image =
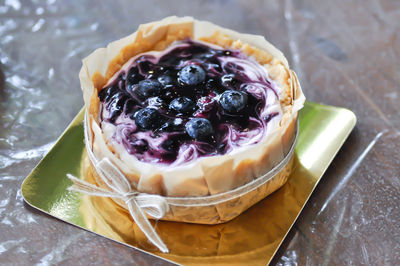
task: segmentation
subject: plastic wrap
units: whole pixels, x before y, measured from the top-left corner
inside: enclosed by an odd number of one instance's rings
[[[63,264],[86,265],[90,263],[109,263],[152,265],[160,260],[43,215],[24,205],[19,188],[23,179],[50,148],[67,125],[83,105],[78,77],[82,59],[95,49],[132,32],[139,24],[173,14],[192,15],[238,31],[264,35],[285,53],[300,79],[309,99],[329,104],[348,107],[358,115],[358,125],[325,175],[298,221],[275,258],[274,263],[283,265],[354,264],[396,264],[399,260],[399,178],[400,160],[398,103],[399,99],[398,82],[400,78],[398,70],[400,40],[398,35],[399,5],[394,1],[378,1],[362,3],[343,1],[218,1],[212,2],[196,1],[183,5],[181,1],[145,1],[133,4],[129,1],[29,1],[7,0],[0,3],[0,60],[1,64],[0,93],[0,264]]]

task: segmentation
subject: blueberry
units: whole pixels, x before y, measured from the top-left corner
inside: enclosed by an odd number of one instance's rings
[[[171,119],[166,122],[162,125],[160,129],[161,131],[170,132],[175,132],[184,131],[184,127],[183,120],[179,118],[174,118],[176,119]]]
[[[138,83],[145,78],[143,76],[139,74],[138,70],[136,67],[132,67],[128,72],[127,77],[127,89],[128,91],[132,91],[133,85],[137,84]]]
[[[139,72],[140,73],[144,75],[151,71],[154,66],[154,64],[149,61],[146,60],[151,59],[151,57],[147,58],[146,56],[142,56],[137,60],[136,61]]]
[[[128,94],[120,91],[114,94],[110,97],[110,101],[107,105],[107,108],[111,111],[113,111],[115,109],[117,109],[122,110],[125,103],[129,98]]]
[[[112,96],[116,93],[118,92],[118,88],[115,86],[111,86],[109,87],[103,88],[98,94],[100,101],[105,101],[105,102],[109,101]]]
[[[122,113],[125,103],[129,98],[129,96],[125,93],[121,92],[117,92],[112,96],[110,101],[107,105],[107,107],[110,113],[110,118],[109,118],[111,122],[114,122],[118,116]]]
[[[226,91],[222,93],[219,102],[223,109],[231,113],[235,113],[239,112],[244,109],[247,103],[248,97],[246,93],[238,91],[232,90],[226,90]]]
[[[128,72],[127,78],[128,82],[136,83],[140,81],[141,80],[137,80],[140,75],[139,76],[139,72],[137,68],[138,67],[131,67]]]
[[[131,98],[132,99],[128,99],[125,104],[125,113],[130,113],[134,108],[134,107],[138,105],[138,104],[135,100]]]
[[[237,79],[236,79],[234,74],[226,74],[221,77],[221,84],[226,87],[234,87],[237,83],[238,82]]]
[[[165,105],[165,103],[161,97],[149,97],[145,102],[145,103],[147,107],[151,107],[155,109],[163,108]]]
[[[213,128],[209,120],[208,120],[204,118],[194,118],[187,122],[185,126],[187,134],[192,138],[195,139],[204,139],[208,137],[213,134]]]
[[[183,85],[185,85],[192,86],[197,85],[204,81],[206,77],[206,74],[202,67],[192,64],[194,65],[189,65],[180,70],[178,74],[179,78],[179,82]]]
[[[206,83],[206,87],[208,90],[215,91],[219,93],[223,92],[224,91],[224,87],[222,86],[217,78],[209,78]]]
[[[142,128],[148,130],[150,130],[158,128],[162,121],[162,118],[160,114],[157,110],[150,108],[145,108],[141,109],[135,113],[133,118],[134,118],[136,125],[137,125]]]
[[[195,109],[195,104],[190,98],[184,97],[179,97],[171,101],[170,106],[169,104],[170,109],[172,109],[179,113],[187,114],[193,112]]]
[[[129,95],[125,92],[121,91],[118,91],[112,95],[109,100],[110,100],[110,103],[107,105],[110,105],[112,101],[124,99],[123,102],[124,100],[123,104],[127,99],[128,97],[129,99]]]
[[[135,91],[135,94],[140,98],[148,98],[152,96],[157,96],[160,94],[162,87],[160,83],[156,80],[151,79],[147,79],[139,82],[137,87]]]
[[[126,77],[125,72],[121,72],[118,76],[118,79],[125,82],[126,81]]]
[[[170,102],[175,99],[175,98],[179,96],[177,92],[178,91],[172,90],[166,90],[161,97],[165,100],[163,101]]]
[[[173,85],[173,78],[169,75],[162,75],[158,77],[158,82],[164,86]]]

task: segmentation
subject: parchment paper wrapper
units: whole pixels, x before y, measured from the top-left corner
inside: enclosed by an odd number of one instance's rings
[[[79,75],[88,114],[88,132],[91,149],[97,159],[109,158],[112,163],[119,168],[136,191],[164,196],[182,198],[199,197],[206,198],[210,196],[228,192],[252,182],[272,169],[286,158],[285,163],[274,176],[258,187],[245,194],[221,203],[198,206],[185,206],[169,205],[169,210],[162,219],[195,223],[214,224],[230,220],[284,184],[291,171],[291,160],[287,156],[295,140],[297,115],[305,100],[295,73],[289,69],[288,63],[282,53],[260,36],[243,34],[220,27],[208,22],[198,21],[188,17],[181,18],[169,17],[160,21],[141,25],[136,33],[111,43],[105,48],[98,49],[83,60],[83,66]],[[280,120],[269,124],[268,133],[259,144],[237,149],[223,156],[203,157],[189,163],[173,167],[141,162],[127,153],[114,154],[103,135],[99,123],[99,102],[97,93],[118,70],[133,56],[151,50],[162,50],[176,40],[182,40],[188,37],[214,43],[225,48],[237,49],[254,58],[267,68],[270,76],[283,90],[280,103],[283,113]],[[98,186],[108,188],[97,175],[93,165],[88,168],[88,174],[93,176]],[[116,200],[121,206],[125,206],[124,201]]]
[[[128,212],[109,198],[84,196],[80,209],[85,223],[90,230],[129,245],[141,248],[184,265],[232,264],[237,265],[247,264],[252,265],[265,265],[268,257],[272,256],[283,237],[286,233],[298,211],[301,196],[293,192],[298,190],[302,192],[307,190],[308,182],[297,184],[292,175],[282,190],[270,196],[268,200],[262,201],[235,219],[226,223],[211,226],[205,225],[159,221],[154,223],[161,238],[169,248],[169,254],[164,254],[157,252],[140,229],[131,219]],[[82,170],[85,175],[89,161],[86,157]],[[86,175],[86,181],[95,182],[90,175]],[[297,158],[293,158],[295,166]]]

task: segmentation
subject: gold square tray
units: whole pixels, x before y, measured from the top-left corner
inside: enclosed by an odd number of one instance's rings
[[[85,151],[83,129],[84,108],[77,115],[53,147],[23,182],[21,190],[25,201],[31,206],[66,222],[113,240],[176,263],[188,265],[195,264],[265,265],[269,263],[292,226],[327,168],[354,127],[357,120],[353,112],[343,108],[328,106],[307,101],[300,113],[300,131],[296,147],[294,169],[287,183],[281,188],[230,222],[217,225],[201,225],[162,221],[153,222],[157,232],[171,251],[167,254],[161,253],[149,243],[144,235],[131,219],[126,211],[118,207],[111,199],[85,196],[66,190],[72,183],[66,176],[67,172],[80,178],[83,155]],[[95,207],[101,204],[101,208]]]

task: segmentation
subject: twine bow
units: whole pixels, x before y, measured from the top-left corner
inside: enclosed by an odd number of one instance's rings
[[[88,130],[88,125],[87,112],[86,114],[84,123],[85,129],[85,141],[89,157],[102,181],[106,184],[109,190],[93,185],[70,174],[66,175],[74,184],[67,189],[89,195],[116,198],[122,199],[128,207],[129,212],[135,222],[151,242],[164,253],[168,253],[168,248],[155,231],[148,219],[145,213],[157,219],[162,218],[169,209],[168,205],[164,198],[160,196],[137,192],[138,191],[133,190],[129,182],[117,167],[107,158],[98,161],[91,148],[91,142],[89,141]]]
[[[89,136],[88,117],[88,113],[86,112],[84,123],[85,142],[88,155],[102,181],[107,185],[110,190],[95,186],[68,173],[67,176],[74,184],[67,189],[79,192],[89,195],[116,198],[122,199],[126,204],[133,219],[149,240],[161,251],[165,253],[169,252],[166,246],[155,231],[144,213],[157,219],[161,219],[168,211],[170,206],[198,207],[207,206],[211,206],[232,200],[250,192],[256,189],[267,182],[283,169],[287,165],[295,150],[295,146],[298,134],[298,121],[297,124],[296,137],[288,153],[275,167],[265,174],[244,185],[232,190],[217,194],[200,197],[165,197],[143,193],[134,190],[127,179],[115,165],[107,157],[99,161],[94,154],[91,145],[91,140]]]

